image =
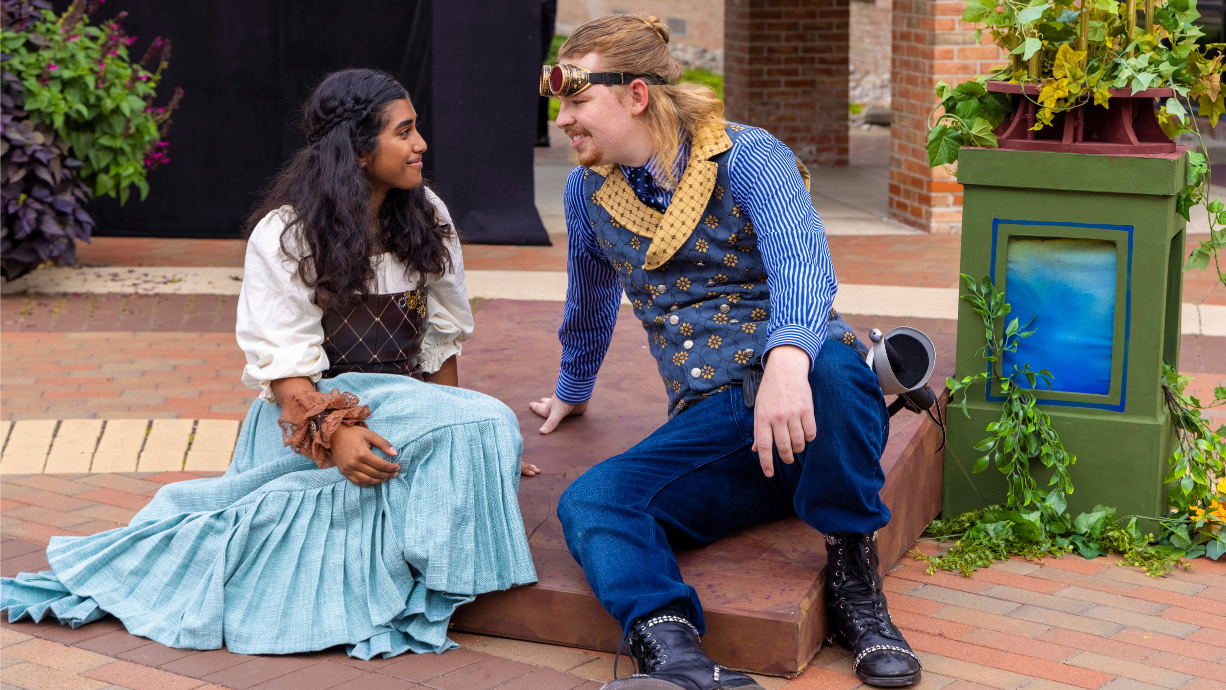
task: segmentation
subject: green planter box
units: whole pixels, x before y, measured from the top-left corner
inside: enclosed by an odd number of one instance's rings
[[[1041,389],[1036,394],[1069,452],[1078,457],[1071,470],[1075,491],[1068,501],[1071,514],[1091,510],[1096,503],[1117,507],[1119,515],[1159,516],[1166,513],[1166,493],[1162,482],[1175,439],[1160,390],[1161,362],[1178,365],[1185,222],[1175,211],[1176,195],[1186,182],[1187,157],[1182,152],[1165,156],[1133,157],[969,148],[960,152],[958,180],[965,187],[960,268],[977,279],[990,275],[1024,325],[1033,316],[1035,335],[1022,341],[1017,353],[1006,355],[1005,372],[1022,363],[1054,373],[1053,392]],[[978,474],[969,473],[982,453],[972,447],[988,435],[984,427],[1000,418],[1000,390],[988,391],[982,383],[968,394],[969,419],[951,403],[948,414],[949,451],[945,456],[943,512],[947,517],[1005,500],[1005,477],[993,466]],[[982,321],[965,302],[960,300],[956,368],[958,378],[987,368],[979,350],[985,346]],[[1041,488],[1051,473],[1036,460],[1030,468]]]

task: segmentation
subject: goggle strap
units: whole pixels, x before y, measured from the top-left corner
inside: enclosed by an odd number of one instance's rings
[[[591,73],[587,75],[587,80],[592,84],[615,85],[628,85],[638,78],[650,85],[667,85],[668,81],[661,77],[655,75],[620,73],[606,72],[604,73]]]

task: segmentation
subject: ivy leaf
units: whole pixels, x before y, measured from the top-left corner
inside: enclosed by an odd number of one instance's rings
[[[1031,37],[1026,39],[1022,46],[1023,51],[1022,54],[1024,60],[1029,60],[1031,56],[1042,48],[1042,43],[1041,39]]]
[[[1219,559],[1222,555],[1226,554],[1226,544],[1220,539],[1214,539],[1214,540],[1205,545],[1205,555],[1209,558],[1215,561]]]
[[[950,164],[958,159],[958,151],[963,144],[962,132],[943,124],[939,124],[930,131],[928,142],[925,147],[929,156],[930,167]]]
[[[1080,15],[1080,11],[1075,11],[1066,7],[1055,21],[1062,23],[1071,24],[1077,22]]]
[[[1212,253],[1203,247],[1199,247],[1191,253],[1183,269],[1185,272],[1198,270],[1202,271],[1206,269],[1212,257]]]
[[[1012,112],[1013,108],[1008,100],[1000,94],[992,93],[979,100],[981,110],[984,116],[994,127],[999,125]]]
[[[1078,517],[1074,519],[1074,527],[1078,534],[1084,535],[1088,535],[1093,538],[1097,538],[1101,534],[1104,527],[1107,513],[1104,509],[1090,513],[1081,513]]]
[[[955,100],[960,101],[971,99],[977,99],[987,94],[986,88],[978,81],[973,80],[964,82],[954,89],[952,94]]]
[[[1039,0],[1043,3],[1041,5],[1028,7],[1018,12],[1018,23],[1025,25],[1030,25],[1042,16],[1047,9],[1047,5],[1045,0]]]
[[[1132,93],[1135,94],[1140,91],[1149,88],[1151,83],[1157,78],[1157,74],[1149,72],[1142,72],[1138,73],[1134,73],[1134,77],[1132,83]]]
[[[980,102],[975,99],[969,99],[958,103],[955,109],[955,115],[960,119],[968,123],[972,122],[980,115]]]
[[[997,147],[998,143],[993,131],[992,125],[985,118],[976,118],[973,123],[969,136],[975,145],[987,147]]]
[[[1173,116],[1178,116],[1182,121],[1186,121],[1188,117],[1188,113],[1178,99],[1172,97],[1167,99],[1165,103],[1166,111],[1169,114]]]

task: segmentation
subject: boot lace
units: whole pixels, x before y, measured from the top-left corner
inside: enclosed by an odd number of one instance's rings
[[[841,564],[847,577],[836,577],[832,589],[839,600],[838,606],[847,613],[851,621],[859,633],[871,631],[890,637],[894,637],[883,612],[879,607],[879,595],[876,589],[873,573],[867,570],[870,558],[859,559],[846,552]],[[860,546],[855,544],[848,544],[844,547],[848,552]]]
[[[647,628],[643,627],[632,632],[630,642],[631,653],[637,662],[641,662],[643,668],[639,668],[639,673],[649,674],[657,670],[668,659],[661,646]]]

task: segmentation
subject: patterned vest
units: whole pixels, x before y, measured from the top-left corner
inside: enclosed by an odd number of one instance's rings
[[[616,269],[637,317],[642,321],[670,399],[669,415],[674,416],[699,400],[743,379],[744,368],[755,363],[765,349],[770,306],[766,267],[759,250],[752,220],[733,200],[726,159],[733,142],[747,127],[731,123],[726,127],[710,126],[695,133],[687,166],[666,212],[661,214],[639,201],[617,165],[595,167],[584,172],[584,195],[589,217],[601,248]],[[848,325],[831,309],[828,338],[836,338],[867,354],[867,350],[855,337]],[[809,172],[797,159],[797,167],[808,188]]]

